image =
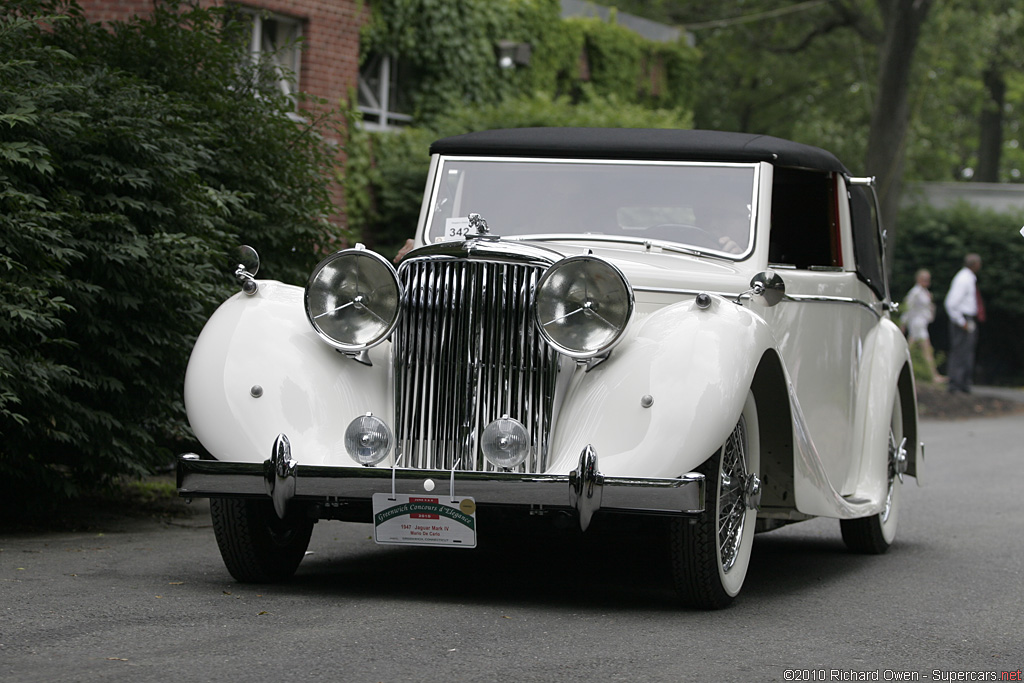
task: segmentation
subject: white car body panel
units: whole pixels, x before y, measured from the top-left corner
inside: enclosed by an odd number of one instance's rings
[[[378,361],[376,373],[354,362],[323,343],[309,325],[302,308],[302,288],[271,281],[260,281],[259,292],[250,298],[240,293],[227,300],[211,317],[194,348],[185,378],[185,401],[191,426],[205,448],[222,460],[238,462],[264,462],[278,433],[286,433],[305,464],[346,465],[352,463],[342,444],[345,428],[352,419],[367,412],[389,417],[392,411],[386,373],[387,349],[371,349],[371,356]],[[252,386],[262,387],[262,395],[257,398],[251,394]]]

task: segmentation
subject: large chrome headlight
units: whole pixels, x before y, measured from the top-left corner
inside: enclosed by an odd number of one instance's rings
[[[383,257],[357,244],[357,247],[336,252],[319,263],[309,278],[305,290],[305,305],[307,317],[315,330],[325,341],[343,351],[356,352],[372,347],[388,337],[397,324],[399,318],[402,290],[394,267]]]
[[[593,357],[611,349],[619,340],[631,318],[634,306],[633,292],[624,275],[612,263],[588,255],[565,258],[552,265],[538,282],[534,308],[535,321],[541,333],[549,343],[562,353],[571,357],[581,359]]]

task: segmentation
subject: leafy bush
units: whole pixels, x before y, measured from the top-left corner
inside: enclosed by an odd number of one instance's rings
[[[391,133],[369,134],[351,125],[347,147],[349,170],[345,177],[346,203],[350,229],[359,234],[367,244],[386,254],[393,253],[414,233],[429,166],[429,147],[433,141],[443,137],[481,130],[541,126],[648,128],[688,128],[692,126],[690,114],[677,110],[653,110],[640,105],[623,103],[613,96],[602,97],[587,91],[584,101],[575,104],[567,98],[553,98],[543,95],[507,100],[498,104],[460,108],[424,127],[407,128]],[[353,164],[362,172],[354,174]]]
[[[169,443],[189,436],[180,397],[185,364],[194,339],[213,307],[232,289],[229,255],[241,240],[258,247],[272,276],[295,281],[303,278],[316,249],[332,236],[326,217],[332,210],[323,175],[330,154],[310,123],[298,126],[285,115],[294,105],[275,94],[267,68],[242,61],[232,39],[242,30],[217,11],[159,3],[152,18],[115,25],[110,31],[86,22],[79,7],[65,0],[8,0],[0,19],[0,282],[0,485],[14,493],[74,495],[122,474],[139,474],[170,460]]]
[[[416,122],[426,124],[458,107],[488,105],[534,93],[576,98],[587,84],[601,95],[614,95],[626,102],[643,103],[654,108],[691,108],[696,87],[698,52],[683,40],[654,43],[624,26],[594,18],[562,19],[560,0],[371,0],[371,19],[362,32],[360,46],[363,57],[377,53],[395,57],[410,72],[402,82],[402,94],[410,99]],[[499,68],[495,48],[502,40],[531,45],[529,65],[506,69]]]
[[[1024,354],[1019,341],[1024,337],[1024,300],[1019,294],[1019,275],[1024,259],[1024,240],[1019,233],[1024,213],[1002,213],[980,209],[966,203],[960,203],[948,209],[939,209],[923,205],[912,206],[902,211],[899,222],[898,242],[895,249],[892,296],[898,302],[912,286],[916,269],[927,268],[932,274],[932,291],[936,306],[936,319],[929,329],[932,343],[937,350],[948,350],[948,320],[943,307],[943,301],[953,277],[962,266],[964,256],[972,251],[982,256],[984,266],[978,276],[979,286],[986,304],[987,322],[981,325],[976,361],[976,381],[981,383],[1008,384],[1024,384]]]

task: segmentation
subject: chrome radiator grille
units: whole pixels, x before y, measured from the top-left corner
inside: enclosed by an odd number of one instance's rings
[[[392,336],[396,409],[395,425],[397,449],[403,467],[450,470],[456,462],[461,471],[495,470],[480,454],[477,442],[488,423],[505,415],[521,421],[532,437],[531,455],[516,471],[541,473],[545,468],[559,355],[545,343],[535,329],[530,310],[535,285],[544,268],[540,265],[456,259],[415,259],[404,263],[399,275],[407,296],[402,320]]]

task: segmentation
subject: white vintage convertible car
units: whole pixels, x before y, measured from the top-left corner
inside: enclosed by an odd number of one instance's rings
[[[179,495],[210,498],[214,529],[227,568],[238,581],[275,581],[292,577],[304,555],[314,522],[327,519],[372,523],[377,543],[432,545],[465,552],[490,533],[491,515],[572,519],[571,533],[639,514],[663,530],[681,602],[704,609],[726,607],[742,589],[755,533],[820,516],[839,519],[844,542],[855,552],[883,553],[895,539],[904,475],[917,477],[922,465],[911,360],[904,338],[894,323],[871,179],[854,177],[827,151],[771,137],[709,131],[545,128],[479,132],[436,141],[413,248],[398,265],[360,245],[331,254],[314,267],[305,288],[254,279],[258,260],[250,249],[236,272],[243,289],[215,311],[195,345],[184,386],[189,420],[205,452],[178,459]]]

